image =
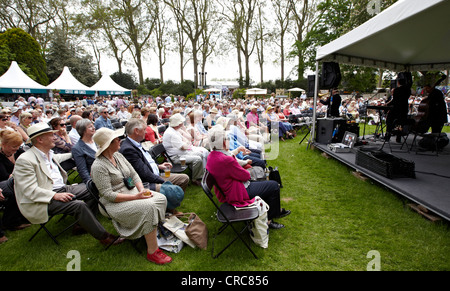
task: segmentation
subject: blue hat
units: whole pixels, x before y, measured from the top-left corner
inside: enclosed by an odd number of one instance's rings
[[[183,189],[179,186],[175,185],[168,181],[167,181],[161,185],[160,193],[166,196],[167,202],[167,209],[174,209],[180,206],[184,198],[184,193]]]

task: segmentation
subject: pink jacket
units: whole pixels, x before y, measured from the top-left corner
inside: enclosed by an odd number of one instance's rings
[[[225,193],[220,193],[219,189],[215,189],[216,196],[221,203],[226,202],[237,207],[244,207],[254,202],[254,199],[250,199],[243,182],[250,180],[250,173],[238,164],[235,157],[226,155],[217,151],[211,151],[208,157],[206,168],[215,179],[219,187]]]

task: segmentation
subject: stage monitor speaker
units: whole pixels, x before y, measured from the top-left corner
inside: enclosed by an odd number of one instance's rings
[[[307,97],[314,97],[315,91],[315,82],[316,76],[314,75],[308,75],[308,86]]]
[[[320,88],[323,89],[329,89],[336,88],[339,86],[342,79],[340,68],[339,64],[334,62],[324,62],[322,68],[322,73],[320,83]]]
[[[318,119],[317,128],[316,141],[321,144],[325,144],[336,143],[342,142],[342,140],[346,130],[345,126],[346,124],[346,120],[341,118],[325,118],[321,119]]]

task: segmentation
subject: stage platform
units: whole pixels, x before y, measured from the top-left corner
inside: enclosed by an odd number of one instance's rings
[[[383,151],[398,157],[415,163],[416,178],[396,178],[390,179],[373,172],[356,164],[356,149],[362,147],[377,150],[383,146],[383,142],[375,139],[371,136],[365,136],[363,140],[369,144],[357,147],[349,153],[336,153],[330,150],[327,145],[318,143],[312,144],[318,149],[384,186],[416,203],[425,207],[436,215],[450,222],[450,145],[446,147],[437,155],[429,151],[416,153],[416,146],[409,152],[398,152],[401,151],[406,151],[406,148],[400,149],[401,145],[396,143],[394,138],[391,139],[391,149],[388,144],[384,146]],[[412,136],[408,140],[408,145],[412,144]]]

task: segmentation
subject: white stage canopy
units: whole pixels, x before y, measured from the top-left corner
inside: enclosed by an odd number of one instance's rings
[[[77,80],[71,73],[68,67],[64,67],[63,71],[59,77],[53,82],[47,86],[47,89],[52,90],[60,90],[60,94],[88,95],[94,95],[95,91],[92,90],[88,87]]]
[[[47,88],[33,80],[23,72],[16,61],[12,61],[9,69],[0,78],[0,93],[7,94],[47,94]]]
[[[89,89],[98,92],[98,95],[131,95],[131,90],[123,87],[119,85],[108,75],[103,75],[101,79],[93,86]]]
[[[316,56],[316,77],[314,103],[317,103],[319,84],[319,62],[333,62],[386,69],[397,72],[412,71],[446,70],[450,68],[450,19],[448,15],[450,8],[450,0],[400,0],[365,23],[339,38],[318,49]],[[315,121],[312,126],[310,143],[314,141],[316,126]],[[315,106],[313,120],[317,118]]]
[[[450,10],[450,0],[401,0],[360,26],[332,42],[318,49],[316,59],[320,61],[330,61],[345,64],[349,64],[388,69],[396,72],[405,71],[421,71],[450,69],[450,19],[448,15]]]

